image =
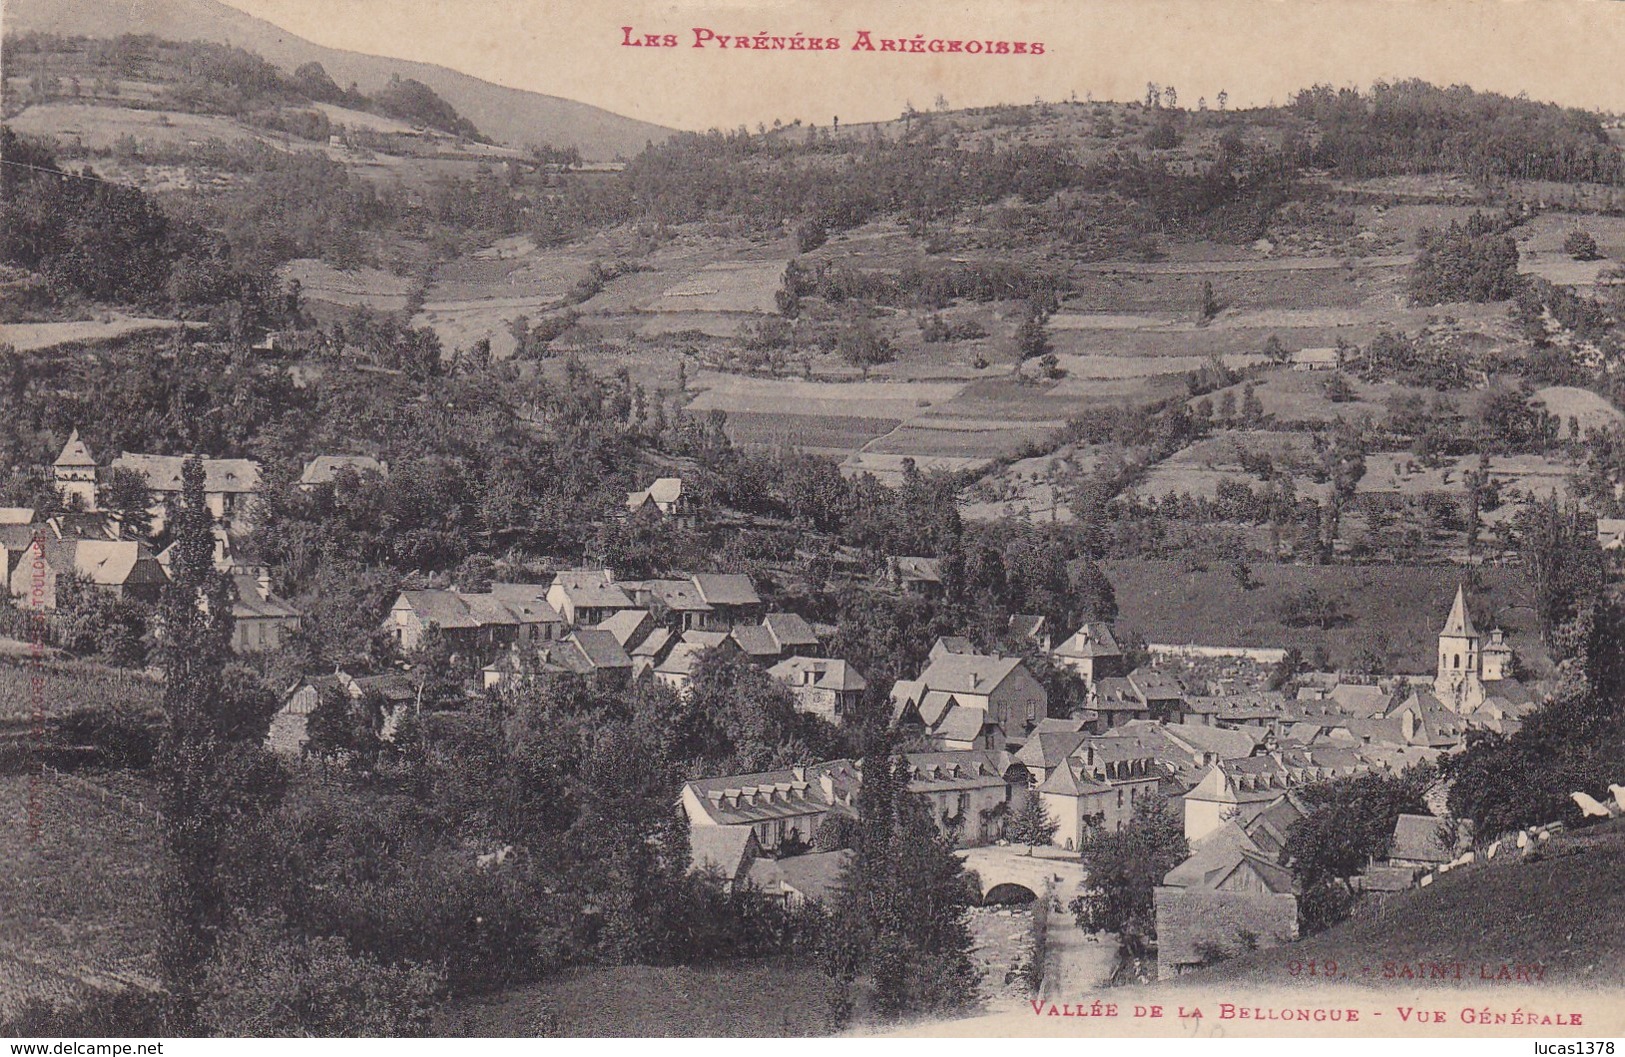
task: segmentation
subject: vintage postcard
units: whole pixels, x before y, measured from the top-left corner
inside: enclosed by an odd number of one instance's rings
[[[12,1038],[1054,1036],[1513,1038],[1605,1056],[1625,1025],[1625,5],[1561,0],[987,0],[4,0],[0,166],[0,1034]]]

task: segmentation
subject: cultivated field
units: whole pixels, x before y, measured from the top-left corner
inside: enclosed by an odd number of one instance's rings
[[[398,312],[405,308],[412,285],[411,279],[375,268],[365,267],[342,271],[322,261],[306,258],[290,261],[278,270],[278,276],[283,282],[298,281],[305,302],[316,302],[345,309],[365,307],[378,312]]]
[[[743,313],[776,314],[775,294],[780,288],[786,261],[729,261],[707,265],[664,290],[645,307],[646,311],[670,313]]]
[[[59,778],[11,775],[0,777],[0,900],[0,1013],[11,1012],[28,999],[69,1000],[87,990],[151,984],[157,908],[154,853],[156,838],[151,819],[123,812]]]

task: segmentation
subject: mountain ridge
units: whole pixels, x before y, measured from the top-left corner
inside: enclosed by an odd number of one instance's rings
[[[290,71],[304,62],[319,62],[340,86],[354,82],[365,91],[381,88],[394,75],[421,81],[450,103],[485,134],[510,145],[548,144],[560,148],[576,147],[587,161],[628,157],[676,130],[633,119],[575,100],[495,84],[465,72],[425,62],[344,50],[313,43],[272,23],[211,0],[6,0],[0,27],[7,34],[34,32],[105,38],[127,34],[150,34],[166,39],[210,41],[245,48]]]

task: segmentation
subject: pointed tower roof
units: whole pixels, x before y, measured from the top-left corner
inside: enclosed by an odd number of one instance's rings
[[[1458,585],[1458,591],[1441,636],[1475,638],[1479,635],[1472,623],[1465,600],[1464,585]]]
[[[70,436],[61,453],[55,461],[54,465],[58,467],[94,467],[96,463],[76,430],[71,431]]]

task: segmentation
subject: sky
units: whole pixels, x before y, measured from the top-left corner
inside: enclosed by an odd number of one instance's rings
[[[1625,4],[1600,0],[1009,0],[973,3],[958,0],[462,0],[225,0],[232,6],[323,45],[446,65],[500,84],[571,98],[665,126],[699,130],[799,119],[824,126],[836,117],[847,123],[896,117],[907,103],[926,110],[941,96],[954,108],[1042,100],[1140,98],[1148,81],[1174,86],[1184,107],[1227,90],[1231,108],[1281,102],[1313,83],[1367,86],[1375,80],[1414,77],[1612,111],[1625,111],[1625,80],[1618,67],[1625,50]],[[1043,55],[902,54],[851,50],[860,29],[880,37],[1042,42]],[[842,46],[832,53],[694,48],[695,28],[730,35],[834,36]],[[677,48],[626,47],[622,42],[628,25],[634,34],[675,34]]]

